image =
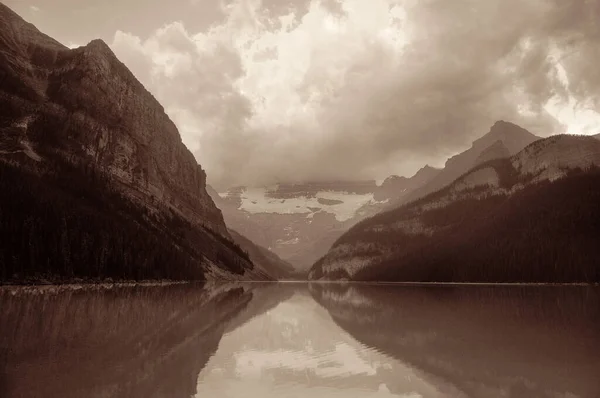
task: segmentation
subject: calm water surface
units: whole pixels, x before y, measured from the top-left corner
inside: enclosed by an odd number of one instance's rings
[[[0,288],[0,397],[212,397],[566,397],[600,398],[600,289],[589,287],[482,287],[468,286],[404,287],[322,284],[273,284],[194,285],[73,288]]]

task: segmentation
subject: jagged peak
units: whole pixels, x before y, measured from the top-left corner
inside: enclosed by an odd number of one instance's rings
[[[499,120],[494,123],[487,134],[482,137],[478,140],[476,142],[484,138],[489,137],[493,139],[499,137],[509,135],[520,135],[533,136],[533,134],[519,125],[509,122],[503,120]]]
[[[427,164],[426,165],[417,171],[411,178],[419,177],[425,175],[430,175],[437,172],[441,171],[441,169],[433,167]]]
[[[419,172],[421,172],[428,171],[426,172],[435,171],[440,171],[441,169],[442,168],[438,168],[428,165],[430,164],[426,164],[424,167],[419,170]]]
[[[101,39],[95,39],[91,41],[83,48],[85,48],[96,51],[110,54],[114,56],[114,54],[108,44]]]
[[[112,70],[111,73],[119,75],[130,83],[130,84],[146,94],[154,102],[154,106],[162,112],[165,112],[163,107],[154,96],[137,78],[129,68],[119,59],[106,42],[101,39],[94,39],[84,46],[73,49],[72,51],[78,54],[82,54],[85,59],[92,60],[93,62],[102,61],[103,64],[110,65]],[[181,138],[178,131],[177,137],[181,142]]]
[[[530,143],[539,139],[540,138],[527,130],[513,123],[502,120],[499,120],[493,124],[488,133],[473,142],[472,147],[481,150],[488,147],[498,141],[502,141],[511,154],[514,154]]]
[[[493,124],[492,129],[496,128],[500,128],[508,126],[511,127],[519,127],[519,126],[511,122],[509,122],[501,119],[499,120],[498,120]]]
[[[391,175],[386,178],[385,179],[383,183],[385,184],[386,182],[389,183],[393,181],[401,180],[405,180],[407,178],[403,176],[393,175]]]

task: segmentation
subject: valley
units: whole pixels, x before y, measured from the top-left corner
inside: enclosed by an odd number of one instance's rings
[[[178,130],[163,107],[101,39],[72,49],[45,35],[4,5],[0,5],[0,68],[3,75],[0,100],[0,231],[5,237],[0,252],[0,280],[4,283],[100,282],[106,280],[330,280],[438,282],[599,282],[600,276],[594,263],[598,226],[600,136],[563,135],[540,137],[513,123],[500,119],[463,151],[451,156],[440,169],[425,165],[410,177],[392,175],[383,180],[282,181],[272,186],[237,186],[217,191],[207,183],[207,174],[184,144]]]

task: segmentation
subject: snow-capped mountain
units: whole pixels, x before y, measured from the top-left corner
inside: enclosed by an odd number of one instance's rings
[[[444,187],[476,165],[495,159],[511,156],[539,138],[517,125],[499,120],[491,128],[489,132],[473,142],[470,148],[450,158],[442,170],[426,165],[411,177],[393,175],[387,178],[379,185],[374,181],[343,181],[290,184],[281,184],[270,187],[237,187],[218,193],[209,187],[209,193],[222,212],[228,225],[263,246],[268,248],[300,270],[306,270],[327,252],[336,239],[355,224],[364,219],[422,197]]]
[[[319,258],[324,255],[336,239],[349,228],[361,220],[377,213],[389,203],[390,199],[398,197],[421,186],[438,173],[437,169],[426,166],[411,178],[392,176],[379,185],[374,181],[342,181],[281,184],[269,187],[236,187],[220,193],[209,187],[208,192],[222,212],[228,226],[246,236],[256,243],[269,249],[301,271],[305,271]]]

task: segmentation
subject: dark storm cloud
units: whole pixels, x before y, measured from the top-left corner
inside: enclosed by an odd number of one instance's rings
[[[345,76],[342,84],[333,85],[315,108],[317,124],[309,127],[302,125],[248,126],[257,105],[234,88],[221,96],[222,117],[213,119],[212,130],[201,136],[198,156],[215,180],[229,184],[274,182],[278,180],[341,179],[368,178],[417,166],[417,158],[443,160],[447,155],[467,147],[471,141],[484,133],[498,119],[512,120],[542,136],[561,131],[559,123],[545,111],[544,106],[554,96],[568,97],[569,92],[559,80],[554,55],[567,54],[564,66],[569,73],[570,87],[581,100],[593,100],[595,93],[591,90],[598,81],[596,72],[589,61],[596,54],[597,22],[588,16],[598,12],[597,2],[571,4],[550,0],[524,2],[515,0],[480,1],[472,0],[462,1],[431,0],[404,3],[410,42],[398,61],[396,52],[371,37],[364,37],[359,51],[354,51],[341,71]],[[321,92],[334,77],[322,48],[315,46],[312,51],[310,66],[296,92],[306,102],[313,92]],[[294,10],[306,18],[307,4],[303,2],[295,9],[292,3],[263,4],[260,15],[284,15]],[[321,3],[328,12],[336,1]],[[343,45],[328,50],[342,52],[346,49]],[[345,5],[352,9],[353,3],[348,1]],[[192,97],[180,96],[189,102]]]
[[[163,2],[135,0],[102,3],[58,0],[51,7],[44,1],[31,2],[41,10],[31,11],[25,3],[17,3],[32,22],[61,40],[82,44],[97,36],[107,38],[116,53],[160,100],[215,185],[255,184],[297,180],[374,178],[393,173],[409,174],[425,163],[442,164],[446,157],[469,146],[471,141],[481,135],[498,119],[511,120],[543,136],[566,129],[546,111],[549,101],[575,101],[578,107],[600,110],[600,71],[595,60],[600,59],[600,1],[556,0],[341,0],[230,0],[224,1],[172,0],[166,8]]]

